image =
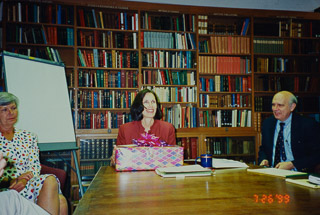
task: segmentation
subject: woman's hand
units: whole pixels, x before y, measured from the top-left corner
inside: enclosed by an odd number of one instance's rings
[[[0,177],[3,175],[4,169],[6,165],[6,161],[3,157],[3,155],[0,151]]]
[[[32,178],[34,177],[33,173],[30,171],[27,172],[22,174],[18,177],[18,180],[25,179],[28,181]]]
[[[17,179],[13,179],[11,182],[11,184],[9,188],[10,189],[17,190],[15,191],[19,192],[24,189],[28,181],[25,179],[20,179],[20,181],[17,177]]]
[[[24,189],[28,181],[32,178],[33,178],[33,173],[31,172],[26,172],[21,175],[16,179],[12,180],[10,185],[9,189],[13,189],[17,191],[18,192],[19,192]]]

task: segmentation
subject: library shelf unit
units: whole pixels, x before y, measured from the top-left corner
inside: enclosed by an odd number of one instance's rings
[[[108,0],[103,2],[96,0],[88,2],[72,0],[58,1],[27,0],[15,1],[1,1],[2,7],[1,28],[2,50],[11,51],[42,58],[64,62],[69,90],[70,102],[73,111],[80,166],[92,170],[88,175],[94,174],[94,164],[100,162],[103,166],[110,161],[110,148],[115,143],[119,126],[124,123],[130,121],[130,105],[139,89],[148,88],[156,91],[162,104],[164,120],[172,123],[176,129],[177,143],[185,146],[185,159],[193,159],[202,153],[211,152],[214,156],[241,160],[252,163],[257,161],[257,154],[260,143],[260,131],[261,121],[267,116],[271,115],[271,98],[278,90],[290,90],[298,96],[299,103],[297,108],[300,113],[319,118],[320,94],[319,84],[320,72],[319,58],[320,52],[320,13],[205,7],[119,1]],[[71,173],[71,183],[76,184],[76,177]],[[89,156],[88,151],[100,153]]]

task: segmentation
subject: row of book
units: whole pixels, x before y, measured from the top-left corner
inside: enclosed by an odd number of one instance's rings
[[[78,86],[81,87],[92,87],[113,88],[137,88],[138,86],[138,76],[137,71],[127,71],[123,70],[119,71],[115,71],[95,70],[84,70],[80,69],[79,71],[78,78]]]
[[[251,73],[251,66],[250,59],[248,58],[220,56],[199,56],[199,74],[247,74]]]
[[[41,48],[36,48],[32,49],[28,48],[9,48],[8,51],[15,53],[26,55],[28,56],[40,58],[56,62],[63,62],[61,58],[58,50],[54,48],[50,47],[45,47]]]
[[[251,92],[251,76],[233,76],[227,75],[229,76],[223,75],[217,75],[213,78],[200,77],[199,80],[199,88],[201,92]]]
[[[136,91],[127,91],[113,90],[106,89],[102,90],[93,91],[85,90],[79,90],[78,93],[78,108],[130,108],[133,101],[137,93]]]
[[[292,19],[289,19],[289,21],[279,21],[279,37],[300,37],[302,36],[302,32],[307,33],[308,33],[308,37],[310,32],[310,29],[305,29],[308,25],[304,25],[301,23],[294,22]],[[309,32],[306,32],[305,30],[308,30]],[[302,28],[304,28],[304,30],[304,31],[303,32]]]
[[[216,23],[216,22],[212,24],[209,24],[207,31],[208,31],[208,34],[221,35],[237,35],[237,27],[236,23]]]
[[[199,153],[198,146],[198,138],[194,137],[184,137],[182,138],[177,138],[176,142],[177,144],[178,145],[183,147],[184,149],[184,159],[196,159],[198,156],[198,151]]]
[[[122,112],[100,111],[96,112],[90,111],[81,111],[77,112],[74,112],[74,118],[76,118],[77,116],[78,122],[78,129],[104,129],[115,128],[119,128],[119,126],[125,123],[132,121],[130,113]]]
[[[110,11],[106,12],[100,11],[102,10],[96,12],[94,8],[91,9],[82,8],[78,9],[78,20],[79,26],[84,27],[85,27],[108,29],[134,30],[137,31],[138,29],[138,13],[132,13],[134,12],[129,13],[125,12],[118,12],[110,13]]]
[[[251,110],[198,110],[197,108],[190,105],[184,106],[179,105],[181,104],[176,104],[172,107],[167,107],[162,109],[163,115],[162,120],[166,121],[172,124],[176,129],[181,128],[210,127],[251,127]],[[95,129],[118,128],[123,124],[131,121],[131,114],[124,112],[102,111],[95,112],[91,111],[80,111],[73,114],[77,115],[78,123],[78,129]]]
[[[320,96],[316,96],[314,97],[297,97],[298,101],[296,109],[296,111],[301,112],[319,112],[320,110]],[[258,112],[270,112],[271,110],[272,100],[272,96],[256,96],[254,100],[255,104],[255,111]]]
[[[74,17],[73,6],[68,6],[57,4],[59,5],[33,3],[27,2],[23,3],[14,1],[14,3],[8,2],[7,11],[7,20],[14,22],[24,22],[43,23],[58,24],[62,24],[73,25],[74,21]]]
[[[319,86],[319,78],[317,77],[305,76],[292,76],[286,77],[282,76],[262,75],[260,76],[255,76],[255,91],[280,91],[285,90],[293,92],[319,92],[320,87]]]
[[[198,33],[200,34],[204,34],[225,35],[238,35],[245,36],[248,34],[249,30],[250,19],[248,18],[244,19],[241,26],[236,24],[237,23],[230,23],[226,22],[220,23],[216,20],[212,23],[211,24],[208,20],[208,16],[206,15],[198,15]]]
[[[167,107],[162,109],[163,115],[163,120],[168,122],[172,124],[176,128],[192,128],[197,127],[198,120],[197,113],[197,108],[191,105],[192,104],[187,104],[186,106],[182,106],[179,104],[175,104],[171,107]]]
[[[142,54],[142,63],[143,67],[165,68],[193,68],[196,66],[195,59],[196,53],[191,51],[159,51],[153,50],[155,51],[144,51]]]
[[[250,54],[250,38],[248,37],[242,37],[222,36],[210,36],[210,38],[199,41],[199,51],[202,53],[227,54]]]
[[[236,107],[234,108],[241,107],[251,107],[251,95],[235,94],[220,95],[204,94],[200,94],[199,97],[199,105],[200,107],[209,108],[215,108]]]
[[[37,44],[60,45],[66,45],[73,46],[74,42],[74,35],[73,28],[67,28],[47,27],[41,26],[43,27],[33,27],[25,26],[9,25],[8,28],[7,34],[7,38],[8,42],[20,43],[33,44]]]
[[[110,161],[89,161],[91,162],[85,161],[79,161],[81,162],[80,169],[80,175],[83,176],[93,176],[97,173],[101,166],[110,166]],[[73,197],[74,198],[79,198],[75,193]],[[86,185],[84,188],[85,189],[87,189]],[[84,186],[84,182],[82,180],[82,182]]]
[[[107,159],[111,157],[112,155],[113,149],[114,144],[115,146],[116,140],[114,139],[80,139],[80,159]]]
[[[147,88],[151,89],[152,90],[158,95],[160,102],[197,102],[197,87],[160,87],[148,86]]]
[[[256,72],[259,73],[273,73],[271,72],[278,73],[311,73],[309,72],[314,71],[319,67],[319,63],[317,59],[318,58],[292,58],[272,57],[259,57],[254,59],[254,67]]]
[[[146,84],[170,85],[195,85],[196,76],[194,71],[180,70],[171,70],[165,69],[167,70],[156,69],[158,70],[143,70],[143,83]]]
[[[137,49],[137,33],[122,32],[104,31],[90,30],[87,31],[80,29],[77,34],[78,38],[78,45],[81,46],[97,47],[110,48],[122,48]]]
[[[199,110],[199,126],[197,127],[251,127],[251,117],[252,111],[250,110]]]
[[[138,68],[139,58],[138,56],[138,52],[134,51],[133,52],[129,51],[120,51],[112,50],[110,51],[94,49],[90,50],[82,49],[83,50],[78,49],[78,55],[77,55],[79,66],[86,67],[95,67],[116,68]]]
[[[207,140],[207,145],[208,151],[210,154],[217,155],[228,155],[233,154],[250,155],[254,155],[255,153],[255,144],[254,140],[250,139],[237,138],[225,137],[208,137]]]
[[[173,49],[194,50],[196,49],[195,36],[194,34],[190,33],[180,33],[174,32],[176,33],[160,32],[149,32],[145,31],[147,32],[141,32],[141,47],[144,48],[154,48]]]
[[[279,38],[254,38],[253,43],[254,53],[262,53],[281,54],[292,54],[292,41],[290,40],[286,40]]]
[[[201,34],[208,34],[208,16],[206,15],[198,15],[198,33]]]
[[[148,12],[143,12],[141,21],[142,21],[141,25],[142,29],[149,30],[162,30],[183,31],[188,31],[195,32],[196,27],[195,24],[195,17],[194,15],[184,14],[177,15],[176,17],[172,17],[161,15],[151,15],[150,16]]]

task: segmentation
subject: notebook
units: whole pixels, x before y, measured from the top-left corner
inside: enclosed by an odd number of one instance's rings
[[[294,171],[281,169],[273,168],[262,168],[258,169],[247,169],[248,172],[256,173],[260,174],[264,174],[268,175],[281,177],[286,178],[302,176],[306,176],[309,174],[307,173]]]

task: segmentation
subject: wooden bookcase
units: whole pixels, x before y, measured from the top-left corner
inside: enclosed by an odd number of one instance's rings
[[[281,11],[217,8],[117,1],[103,1],[94,0],[89,3],[72,0],[58,1],[30,1],[3,1],[2,19],[0,23],[2,40],[1,49],[53,60],[62,60],[65,64],[71,104],[73,109],[77,141],[79,148],[80,166],[91,166],[99,162],[104,165],[109,162],[110,150],[116,139],[119,125],[131,120],[129,112],[131,103],[139,89],[148,88],[155,90],[159,96],[163,107],[164,119],[176,127],[178,143],[187,145],[185,159],[193,159],[198,155],[209,151],[216,156],[252,162],[257,161],[257,153],[260,142],[260,124],[263,119],[271,114],[271,99],[274,93],[280,90],[289,90],[296,94],[299,101],[298,112],[319,118],[320,106],[319,80],[320,76],[319,54],[320,50],[320,14],[316,13]],[[88,151],[99,151],[99,155],[88,156]],[[73,174],[71,183],[76,183],[76,178]]]

